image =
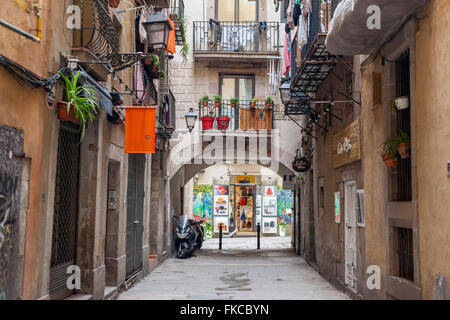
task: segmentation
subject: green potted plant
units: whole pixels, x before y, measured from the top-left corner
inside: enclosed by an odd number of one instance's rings
[[[220,96],[214,96],[215,103],[215,107],[218,108],[220,107],[222,101],[222,97]]]
[[[211,221],[207,221],[209,222],[206,222],[204,227],[205,233],[205,238],[207,239],[211,239],[213,235],[213,226]]]
[[[285,221],[284,220],[280,220],[280,222],[278,223],[280,235],[281,236],[283,237],[286,236],[286,229],[287,225]]]
[[[64,121],[70,121],[79,124],[80,126],[81,137],[80,142],[83,140],[87,124],[90,119],[92,123],[100,109],[97,101],[98,99],[95,95],[95,90],[88,86],[84,86],[78,85],[78,79],[81,72],[78,72],[70,78],[62,72],[60,74],[65,83],[66,102],[62,101],[58,102],[58,118]]]
[[[272,101],[273,103],[271,96],[268,96],[265,100],[265,108],[267,109],[271,109],[272,105]]]
[[[166,76],[166,75],[165,71],[161,70],[159,72],[159,77],[160,79],[164,79]]]
[[[235,97],[231,99],[230,98],[231,107],[234,108],[239,105],[239,98]]]
[[[255,96],[251,101],[250,104],[250,106],[253,110],[256,106],[256,102],[257,104],[258,100]]]
[[[205,96],[201,98],[202,105],[205,107],[207,107],[209,102],[209,96],[205,95]]]
[[[410,138],[408,134],[403,131],[400,131],[400,135],[396,138],[397,150],[400,155],[402,159],[407,159],[411,157],[410,146]]]
[[[383,144],[383,149],[384,153],[382,154],[382,158],[387,168],[390,168],[398,165],[399,163],[397,156],[397,145],[394,146],[395,140],[395,138],[388,138]]]

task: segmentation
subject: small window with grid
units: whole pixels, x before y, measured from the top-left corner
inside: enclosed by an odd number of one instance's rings
[[[364,190],[357,190],[356,195],[356,206],[357,218],[357,222],[358,226],[363,227],[365,227],[365,219],[364,194]]]
[[[394,246],[395,250],[394,271],[396,276],[406,279],[412,282],[414,281],[414,267],[413,244],[413,232],[411,228],[395,227],[394,230],[395,241]]]

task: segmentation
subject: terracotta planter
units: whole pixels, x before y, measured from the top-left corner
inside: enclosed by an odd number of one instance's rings
[[[74,110],[72,106],[71,105],[70,110],[68,114],[67,109],[68,103],[63,101],[58,101],[58,110],[57,108],[58,118],[62,121],[64,121],[71,122],[75,124],[80,125],[80,121],[76,118]]]
[[[387,168],[390,168],[398,165],[399,163],[399,161],[392,158],[392,154],[391,153],[387,153],[382,155],[382,158]]]
[[[218,127],[220,130],[227,130],[229,126],[230,121],[230,117],[217,117],[217,121]]]
[[[208,107],[208,101],[202,101],[203,108],[204,107]]]
[[[117,8],[119,6],[120,2],[120,0],[109,0],[109,6],[113,8]]]
[[[250,103],[250,105],[251,109],[255,109],[256,105],[256,103]]]
[[[270,102],[265,104],[265,108],[269,110],[270,108],[271,110],[271,106],[272,106]]]
[[[203,130],[208,130],[212,128],[214,123],[215,117],[205,116],[206,117],[201,117],[202,125]]]
[[[220,107],[221,103],[220,101],[215,101],[215,107],[218,108]]]
[[[400,155],[402,159],[407,159],[411,157],[410,148],[410,144],[405,142],[399,144],[397,150]]]
[[[234,102],[232,102],[231,105],[232,108],[235,108],[236,107],[236,103]]]

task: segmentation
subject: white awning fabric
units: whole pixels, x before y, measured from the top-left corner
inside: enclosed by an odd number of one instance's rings
[[[385,44],[396,31],[413,15],[422,7],[426,4],[427,0],[343,0],[337,7],[333,18],[330,25],[326,42],[327,50],[332,54],[349,56],[361,54],[370,54]],[[369,18],[374,15],[374,11],[370,11],[369,8],[374,5],[378,7],[380,12],[381,29],[368,29],[368,23]]]

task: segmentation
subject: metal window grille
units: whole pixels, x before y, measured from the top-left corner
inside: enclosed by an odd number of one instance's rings
[[[69,123],[62,123],[60,128],[56,178],[52,244],[52,252],[50,268],[50,294],[51,298],[60,299],[73,293],[67,289],[66,281],[69,275],[66,272],[68,266],[75,264],[76,258],[78,198],[79,165],[80,153],[79,143],[80,139],[80,135],[78,127]]]
[[[397,175],[397,197],[397,201],[412,201],[412,179],[411,158],[408,159],[400,159]],[[403,96],[410,97],[410,55],[409,50],[401,55],[397,60],[396,65],[396,94],[398,98]],[[410,136],[411,136],[411,115],[410,108],[402,110],[397,110],[397,119],[396,130],[398,134],[402,130]]]
[[[397,233],[397,249],[396,251],[398,259],[398,266],[397,272],[398,276],[414,282],[414,271],[413,248],[413,234],[412,229],[408,228],[395,228]]]

